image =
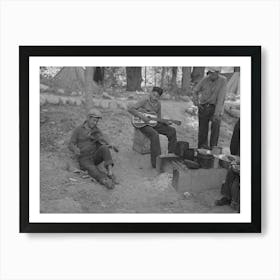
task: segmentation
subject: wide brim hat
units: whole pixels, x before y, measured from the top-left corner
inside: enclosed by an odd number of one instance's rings
[[[213,72],[211,73],[217,72],[221,72],[221,67],[208,67],[206,68],[207,72]]]

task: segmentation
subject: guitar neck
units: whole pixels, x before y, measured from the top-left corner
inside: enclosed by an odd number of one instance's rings
[[[154,114],[150,114],[144,113],[144,116],[148,117],[150,120],[158,122],[163,122],[165,121],[177,124],[182,122],[175,120],[171,119],[167,119],[159,118],[155,115]]]
[[[160,122],[163,121],[175,122],[173,121],[177,122],[175,121],[177,120],[169,119],[155,118],[157,117],[153,118],[150,119]]]

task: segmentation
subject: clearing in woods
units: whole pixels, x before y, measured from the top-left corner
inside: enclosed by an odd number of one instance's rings
[[[73,129],[85,120],[85,110],[79,106],[46,104],[41,107],[40,120],[41,124],[40,141],[40,213],[180,213],[206,213],[233,212],[229,206],[216,207],[213,202],[220,197],[220,187],[201,192],[194,193],[188,198],[176,192],[170,184],[171,174],[165,173],[158,175],[155,169],[150,168],[150,155],[141,155],[132,150],[133,128],[130,121],[131,117],[127,111],[120,109],[101,109],[103,116],[99,126],[105,134],[109,135],[113,145],[119,146],[119,153],[112,152],[115,163],[114,172],[120,182],[113,190],[109,190],[88,178],[84,178],[83,174],[74,173],[73,170],[78,167],[77,163],[67,147]],[[178,140],[188,141],[191,147],[197,147],[197,116],[191,116],[185,112],[185,102],[168,101],[162,101],[163,116],[168,116],[182,121],[182,126],[176,127]],[[225,114],[221,127],[219,145],[228,148],[235,120]],[[167,149],[167,140],[164,136],[160,136],[163,154]]]

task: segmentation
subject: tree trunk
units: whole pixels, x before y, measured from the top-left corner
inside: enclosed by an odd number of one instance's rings
[[[142,91],[141,84],[142,80],[141,67],[126,67],[127,85],[127,91]]]
[[[189,95],[190,94],[190,90],[191,74],[191,67],[182,67],[182,89],[185,94]]]
[[[205,67],[193,67],[193,70],[191,74],[191,80],[193,83],[197,83],[204,77]]]
[[[145,89],[146,89],[147,75],[147,67],[143,68],[145,69]]]
[[[162,67],[161,78],[161,85],[160,83],[161,88],[164,88],[164,83],[166,71],[166,68],[164,67]]]
[[[93,81],[94,67],[86,67],[85,72],[85,105],[87,110],[88,110],[93,107],[93,93],[98,93],[98,89],[99,89],[96,83]]]
[[[110,80],[110,85],[111,87],[115,87],[117,84],[116,80],[115,75],[116,68],[115,67],[111,67],[109,68]]]
[[[170,71],[169,70],[171,69],[167,68],[166,67],[167,77],[167,87],[170,88],[170,77],[169,73]]]
[[[171,84],[172,90],[176,90],[177,88],[177,72],[178,68],[176,67],[172,67],[172,73]]]
[[[98,84],[99,84],[103,85],[104,79],[104,67],[95,67],[95,68],[93,76],[93,80]]]

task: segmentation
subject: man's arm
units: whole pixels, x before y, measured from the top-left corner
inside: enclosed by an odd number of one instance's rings
[[[144,116],[143,115],[142,113],[138,111],[142,106],[144,106],[147,100],[148,99],[143,99],[141,100],[140,100],[133,104],[134,103],[129,104],[128,107],[128,112],[132,114],[133,116],[138,117],[144,121],[146,122],[150,120]]]
[[[111,142],[109,137],[105,134],[103,134],[98,128],[98,132],[96,142],[99,142],[101,144],[106,145],[110,148],[111,148],[116,152],[118,152],[119,151],[117,147],[114,145],[109,143]]]
[[[102,133],[101,130],[98,129],[98,131],[95,137],[96,138],[95,141],[100,143],[103,144],[110,145],[110,141],[108,136]]]

